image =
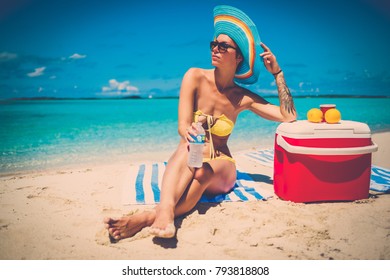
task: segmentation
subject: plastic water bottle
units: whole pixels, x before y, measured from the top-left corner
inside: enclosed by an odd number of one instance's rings
[[[195,140],[189,144],[188,166],[191,167],[195,167],[197,168],[202,167],[203,163],[203,150],[206,136],[205,135],[205,131],[202,126],[202,122],[198,122],[197,124],[196,122],[196,127],[197,135],[191,137]]]

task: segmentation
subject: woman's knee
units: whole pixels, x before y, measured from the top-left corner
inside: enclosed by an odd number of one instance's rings
[[[200,184],[207,183],[212,178],[213,172],[209,164],[202,164],[204,165],[200,168],[195,169],[194,176],[193,178],[199,182]]]

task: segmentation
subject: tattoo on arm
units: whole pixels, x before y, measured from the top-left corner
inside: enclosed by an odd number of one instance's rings
[[[287,85],[283,76],[284,75],[279,75],[276,80],[280,102],[280,104],[281,108],[285,110],[287,113],[291,114],[295,114],[296,110],[294,104],[290,91]]]

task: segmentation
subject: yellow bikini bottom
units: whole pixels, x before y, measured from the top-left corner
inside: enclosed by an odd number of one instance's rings
[[[220,156],[212,158],[203,158],[203,162],[210,162],[212,160],[227,160],[235,164],[236,164],[236,162],[233,158],[226,155],[220,155]]]

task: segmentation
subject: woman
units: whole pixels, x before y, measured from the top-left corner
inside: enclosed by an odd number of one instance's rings
[[[188,70],[183,79],[180,92],[178,119],[178,130],[181,140],[176,150],[169,160],[163,177],[160,204],[152,211],[147,211],[118,219],[106,218],[104,222],[111,238],[117,240],[133,236],[145,227],[150,227],[150,233],[158,237],[170,238],[175,236],[174,219],[192,210],[204,193],[213,195],[227,193],[233,188],[236,178],[236,166],[228,147],[227,142],[239,113],[245,110],[249,110],[266,119],[282,122],[289,122],[296,119],[296,113],[291,95],[285,82],[283,73],[278,64],[275,57],[267,46],[260,42],[256,27],[250,19],[240,10],[227,6],[218,6],[214,9],[215,39],[210,44],[212,63],[215,69],[209,70],[194,68]],[[272,105],[259,96],[236,84],[235,82],[250,84],[256,82],[259,74],[260,58],[256,56],[260,51],[260,45],[263,51],[260,55],[267,70],[274,75],[279,94],[280,106]],[[206,144],[204,150],[204,162],[202,168],[192,168],[187,165],[189,143],[196,134],[195,125],[198,121],[202,122],[206,130]]]

